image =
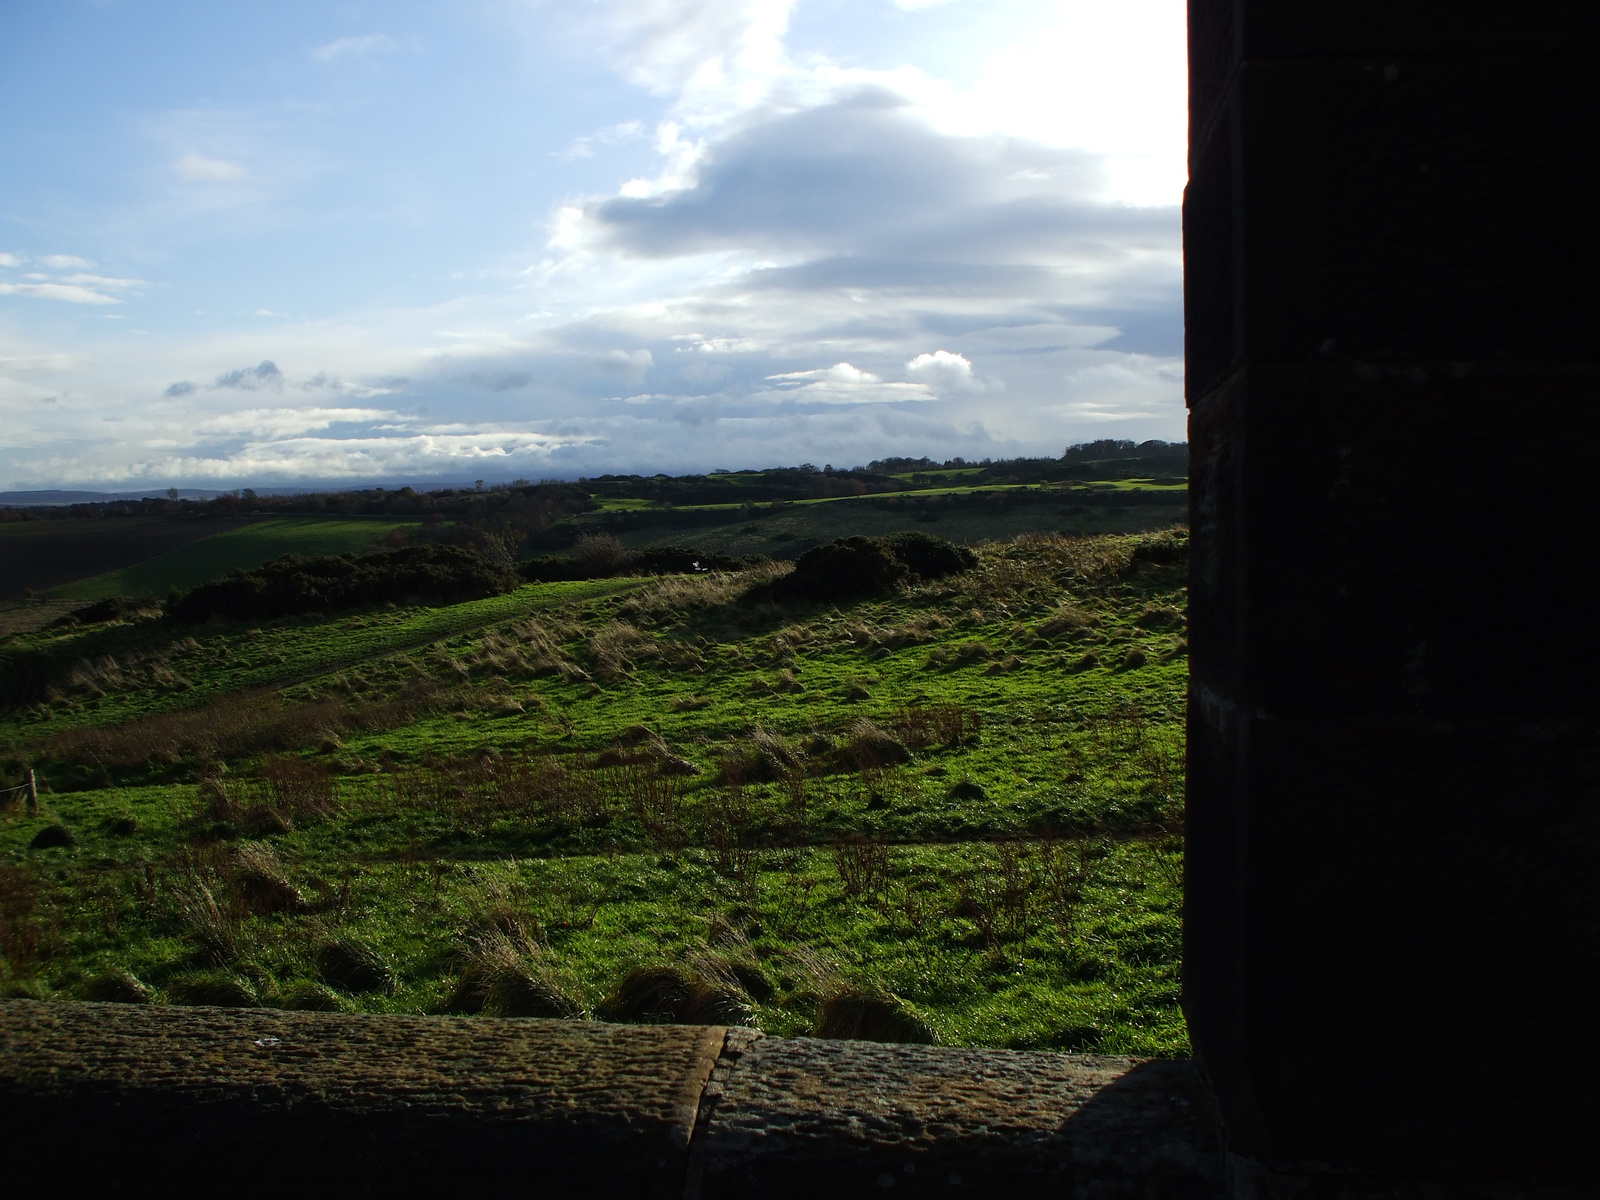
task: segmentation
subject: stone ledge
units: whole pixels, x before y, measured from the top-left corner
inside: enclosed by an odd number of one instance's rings
[[[7,1131],[9,1177],[66,1192],[146,1180],[165,1189],[205,1187],[243,1195],[450,1188],[502,1183],[551,1195],[678,1197],[880,1195],[891,1189],[933,1195],[1216,1196],[1223,1174],[1204,1094],[1188,1063],[777,1038],[739,1029],[506,1019],[318,1014],[252,1010],[45,1003],[0,1000],[0,1127]]]

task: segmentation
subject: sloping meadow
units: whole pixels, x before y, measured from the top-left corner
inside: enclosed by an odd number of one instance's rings
[[[599,584],[539,584],[473,604],[182,628],[135,614],[119,625],[50,633],[51,662],[72,663],[72,637],[86,650],[38,702],[5,717],[7,785],[34,768],[46,789],[35,814],[16,798],[0,818],[0,969],[7,992],[141,1001],[750,1023],[778,1033],[1155,1054],[1186,1052],[1179,998],[1186,535],[1180,530],[1148,536],[1028,537],[979,548],[976,565],[932,582],[912,574],[865,598],[822,603],[780,586],[787,564]]]

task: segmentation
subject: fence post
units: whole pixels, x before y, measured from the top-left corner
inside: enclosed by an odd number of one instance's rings
[[[30,814],[37,814],[38,808],[37,784],[34,770],[30,768],[28,773],[27,792],[27,809]]]

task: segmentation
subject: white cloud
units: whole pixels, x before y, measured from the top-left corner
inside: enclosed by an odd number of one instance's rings
[[[565,161],[595,156],[595,145],[609,147],[640,139],[646,135],[642,122],[634,120],[608,126],[593,134],[580,136],[574,140],[567,150],[558,155]]]
[[[147,286],[143,280],[131,278],[113,278],[91,274],[79,273],[62,277],[62,283],[121,290],[141,288]]]
[[[59,353],[28,356],[0,356],[0,371],[6,374],[21,373],[39,373],[60,372],[72,369],[78,362],[72,355]]]
[[[625,74],[634,82],[662,94],[693,92],[728,92],[747,98],[765,88],[763,77],[768,81],[784,66],[783,38],[795,0],[614,0],[604,8],[609,44]]]
[[[193,427],[197,435],[242,435],[258,440],[280,440],[326,429],[335,424],[370,423],[399,420],[400,414],[386,410],[363,408],[260,408],[234,411],[203,419]]]
[[[237,183],[250,179],[250,172],[243,166],[231,161],[191,152],[183,155],[173,163],[173,169],[179,178],[187,182],[212,183]]]
[[[318,62],[329,63],[341,58],[366,56],[395,50],[397,45],[393,38],[382,34],[375,34],[337,39],[317,46],[309,51],[309,57]]]
[[[60,254],[43,255],[38,261],[44,265],[53,269],[92,268],[95,264],[91,261],[77,256]]]
[[[878,375],[859,369],[846,361],[827,368],[781,373],[766,377],[775,387],[754,394],[754,398],[840,405],[896,403],[934,399],[928,388],[921,383],[885,382]]]
[[[279,323],[247,293],[208,304],[207,332],[129,338],[45,380],[0,374],[0,398],[17,397],[0,468],[7,487],[41,479],[341,480],[393,476],[452,478],[864,460],[890,453],[981,456],[1050,451],[1085,436],[1182,436],[1178,187],[1133,188],[1128,163],[1157,154],[1182,127],[1181,79],[1149,81],[1169,69],[1184,26],[1178,0],[1127,0],[1129,17],[1077,0],[1051,1],[1048,19],[1009,49],[975,44],[950,81],[911,66],[869,70],[805,52],[787,31],[792,0],[601,0],[576,6],[517,0],[545,25],[585,21],[621,75],[661,99],[624,92],[534,150],[541,177],[618,145],[636,178],[592,195],[560,183],[549,189],[549,236],[496,260],[449,262],[437,275],[456,290],[419,307],[331,312],[285,294],[286,309],[315,316]],[[301,204],[312,184],[348,169],[317,121],[272,105],[166,113],[147,129],[170,186],[157,198],[165,227],[212,214],[233,233],[305,225],[311,242],[345,214]],[[77,302],[111,306],[139,283],[85,275],[29,281],[15,270],[10,292],[78,288]],[[377,35],[331,42],[306,53],[337,71],[394,45]],[[0,353],[23,359],[57,345],[0,329]],[[935,34],[946,17],[927,11],[911,22],[876,6],[872,21]],[[883,46],[843,38],[837,42],[860,60],[883,60]],[[1137,25],[1170,9],[1177,17],[1143,42]],[[111,443],[99,421],[107,410],[127,417]],[[610,167],[590,161],[568,178],[594,180]],[[1123,32],[1080,46],[1083,30]],[[652,116],[593,128],[628,111]],[[1103,80],[1100,93],[1066,74]]]
[[[25,260],[20,256],[7,252],[0,252],[0,267],[16,267],[21,265]]]
[[[81,304],[102,305],[123,303],[117,299],[80,286],[54,283],[28,283],[24,284],[0,283],[0,295],[12,294]]]
[[[972,363],[964,356],[941,349],[930,353],[919,354],[905,365],[907,377],[926,384],[938,394],[987,391],[987,385],[975,376]]]

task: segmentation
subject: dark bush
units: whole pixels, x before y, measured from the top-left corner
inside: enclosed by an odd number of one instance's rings
[[[455,603],[510,591],[521,584],[514,571],[469,548],[430,543],[360,556],[316,557],[289,555],[250,571],[239,571],[212,583],[203,585],[168,602],[169,615],[180,622],[201,623],[216,615],[232,619],[264,619],[301,613],[347,609],[388,602]]]
[[[978,562],[977,555],[971,550],[942,538],[918,531],[904,531],[882,539],[894,555],[907,566],[911,572],[927,580],[943,578],[975,567]]]
[[[632,557],[631,552],[612,534],[606,532],[581,534],[571,548],[570,559],[582,578],[603,578],[621,574],[627,567]]]
[[[776,598],[830,602],[881,593],[908,579],[935,579],[975,567],[978,558],[972,551],[931,535],[912,530],[880,538],[857,536],[838,540],[806,551],[796,562],[794,571],[762,591]]]
[[[881,593],[892,588],[912,573],[881,539],[853,536],[813,548],[800,556],[792,572],[771,585],[772,594],[778,598],[830,602]]]

